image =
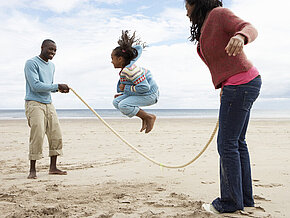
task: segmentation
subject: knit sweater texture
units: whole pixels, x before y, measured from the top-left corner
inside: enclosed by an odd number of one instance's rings
[[[225,49],[231,37],[241,33],[245,38],[245,44],[252,42],[256,38],[258,34],[256,29],[249,23],[244,21],[227,8],[217,7],[210,11],[202,26],[200,39],[197,48],[199,54],[201,58],[205,63],[208,67],[211,73],[213,83],[216,89],[220,88],[223,81],[236,74],[247,71],[254,66],[247,58],[243,50],[238,56],[230,56],[226,53]]]
[[[26,62],[24,70],[25,74],[26,84],[26,93],[25,100],[31,100],[46,104],[51,103],[52,101],[51,96],[51,92],[54,92],[58,90],[58,84],[53,84],[53,80],[55,69],[54,63],[50,62],[51,61],[46,62],[43,60],[38,56],[36,56]]]
[[[142,53],[142,46],[138,45],[133,48],[137,48],[138,56],[127,65],[120,73],[120,79],[117,85],[117,92],[121,92],[119,88],[120,83],[125,84],[125,87],[123,92],[124,94],[136,96],[141,95],[143,96],[152,94],[157,92],[158,91],[158,87],[150,71],[149,70],[138,66],[134,64],[138,60]]]

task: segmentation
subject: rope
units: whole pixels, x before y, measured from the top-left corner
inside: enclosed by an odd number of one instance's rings
[[[159,167],[172,168],[183,168],[189,165],[199,158],[204,152],[212,141],[216,132],[218,128],[218,120],[215,127],[210,137],[210,138],[204,147],[199,153],[199,154],[187,163],[186,163],[182,165],[177,165],[175,166],[163,164],[154,160],[145,154],[140,151],[135,147],[132,145],[119,134],[104,120],[102,118],[96,111],[92,108],[76,93],[74,89],[70,88],[70,89],[86,106],[99,118],[102,123],[106,126],[122,141],[135,151],[146,159],[157,165],[161,166]]]

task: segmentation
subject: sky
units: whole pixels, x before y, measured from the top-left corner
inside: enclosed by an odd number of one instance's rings
[[[144,52],[136,64],[150,70],[160,89],[160,98],[157,104],[148,108],[156,109],[171,108],[214,109],[219,108],[219,90],[214,89],[209,71],[196,53],[196,45],[189,41],[190,31],[190,23],[186,15],[184,0],[45,0],[11,0],[0,2],[0,43],[2,54],[0,60],[0,109],[24,109],[25,86],[24,67],[26,60],[39,55],[42,41],[47,38],[55,40],[57,47],[57,53],[52,61],[56,67],[54,83],[67,83],[92,107],[98,109],[113,109],[112,102],[116,89],[119,69],[115,69],[111,63],[111,52],[116,46],[122,30],[136,31],[136,35],[149,46]],[[259,71],[262,77],[263,83],[260,96],[254,106],[258,109],[290,109],[290,32],[289,23],[290,17],[287,0],[228,0],[223,2],[225,7],[229,8],[238,16],[254,25],[259,33],[258,38],[244,48],[248,58],[252,61]],[[55,107],[59,109],[74,108],[87,108],[73,93],[63,94],[54,92],[52,96]]]

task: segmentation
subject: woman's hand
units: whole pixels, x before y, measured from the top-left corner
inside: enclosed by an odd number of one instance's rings
[[[225,49],[225,50],[229,56],[235,56],[241,53],[243,49],[245,37],[242,35],[238,34],[238,35],[232,37],[228,43]]]
[[[119,87],[120,91],[124,91],[125,85],[126,84],[120,84]]]

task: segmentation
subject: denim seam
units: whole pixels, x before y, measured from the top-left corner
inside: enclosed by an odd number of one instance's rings
[[[257,90],[260,90],[260,88],[256,86],[246,85],[241,85],[238,87],[243,88],[253,88]]]
[[[235,200],[236,200],[232,195],[232,191],[230,190],[228,178],[229,178],[228,171],[228,167],[223,164],[222,166],[223,170],[226,175],[226,180],[224,177],[225,184],[227,191],[230,195],[231,199],[234,200],[235,204],[237,207],[237,202]],[[224,136],[227,135],[228,122],[226,119],[226,123],[224,120],[223,122],[223,126],[222,133],[223,131],[222,140],[223,138],[222,143],[225,143],[224,138],[229,138]],[[232,108],[232,101],[230,101],[229,104],[226,116],[227,118]],[[235,89],[231,88],[229,89],[234,93],[235,98],[237,94],[237,87],[233,88]],[[223,150],[222,149],[222,154],[224,154],[224,146],[222,146]],[[224,158],[224,155],[221,156],[223,156],[222,159]]]

